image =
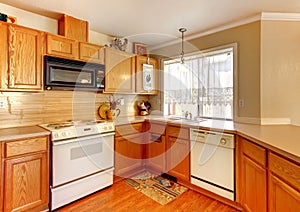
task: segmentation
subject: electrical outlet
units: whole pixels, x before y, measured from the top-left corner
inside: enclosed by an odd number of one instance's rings
[[[7,105],[6,99],[0,99],[0,109],[4,109],[8,106]]]
[[[244,100],[243,99],[239,99],[239,106],[240,108],[244,108]]]
[[[120,104],[121,106],[125,104],[125,102],[124,98],[121,98],[120,100]]]

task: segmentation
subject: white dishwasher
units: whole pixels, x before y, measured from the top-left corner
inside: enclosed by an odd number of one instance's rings
[[[225,133],[201,130],[190,128],[191,152],[191,183],[205,189],[231,200],[235,200],[235,189],[234,166],[234,135]]]

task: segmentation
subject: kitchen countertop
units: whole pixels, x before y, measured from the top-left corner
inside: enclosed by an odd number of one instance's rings
[[[25,127],[20,127],[8,128],[0,129],[0,142],[5,141],[17,140],[22,139],[34,137],[45,136],[50,135],[50,132],[38,126],[27,126]]]
[[[123,118],[115,122],[117,127],[120,124],[124,124],[142,122],[145,120],[150,122],[157,123],[162,123],[192,128],[199,128],[205,130],[211,130],[237,134],[242,136],[262,146],[278,153],[288,158],[300,163],[300,126],[290,125],[262,125],[248,124],[236,123],[232,121],[214,120],[203,120],[199,121],[172,119],[168,117],[159,116],[161,117],[153,116],[155,117],[147,116],[135,116],[137,117]]]

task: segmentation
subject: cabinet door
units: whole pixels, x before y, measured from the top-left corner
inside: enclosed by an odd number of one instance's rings
[[[300,205],[300,193],[298,189],[298,191],[285,182],[274,175],[270,173],[269,180],[269,210],[267,211],[274,212],[282,212],[280,211],[290,212],[299,211]]]
[[[46,54],[49,55],[67,58],[70,59],[78,59],[78,41],[70,39],[57,35],[47,34],[47,38],[46,45],[47,43],[46,50]]]
[[[241,178],[239,183],[240,187],[237,189],[240,195],[240,202],[243,208],[247,211],[262,211],[262,212],[267,210],[267,180],[266,157],[266,149],[263,148],[239,136],[240,154],[239,176]]]
[[[4,192],[4,211],[25,211],[30,209],[39,208],[39,210],[47,208],[48,201],[49,197],[48,193],[49,185],[49,170],[47,158],[47,153],[40,153],[38,154],[30,155],[18,158],[6,159],[4,165],[4,171],[5,175],[4,179],[5,183]]]
[[[134,93],[135,91],[135,76],[134,78],[135,70],[135,55],[125,52],[109,48],[105,48],[105,64],[106,68],[105,85],[105,93]]]
[[[168,173],[169,174],[177,178],[185,181],[189,181],[190,179],[190,157],[189,152],[190,148],[189,144],[189,140],[184,140],[179,138],[173,137],[171,137],[167,135],[167,139],[166,160],[166,166]]]
[[[0,62],[0,89],[3,88],[7,88],[8,86],[8,77],[7,73],[8,67],[8,42],[7,34],[8,36],[7,29],[7,24],[3,22],[0,22]]]
[[[129,177],[133,176],[136,171],[142,169],[144,164],[143,163],[143,159],[144,147],[143,143],[144,135],[138,134],[135,134],[131,135],[127,135],[126,138],[120,137],[116,137],[115,140],[115,174],[116,176],[125,177]]]
[[[35,30],[22,27],[14,25],[9,25],[8,28],[9,50],[9,54],[8,56],[9,60],[8,65],[8,89],[21,89],[38,90],[42,90],[42,39],[42,32]]]
[[[82,41],[79,45],[79,59],[82,60],[90,62],[104,64],[104,51],[102,51],[100,50],[104,47],[96,45],[87,43],[82,43]]]
[[[154,172],[163,173],[165,172],[165,136],[160,135],[160,134],[149,133],[148,144],[147,142],[146,151],[146,162],[147,168]]]
[[[148,92],[149,91],[144,90],[143,81],[144,83],[143,74],[143,64],[148,64],[148,57],[142,56],[136,56],[136,92],[140,94],[157,94],[158,92],[158,64],[157,60],[153,58],[149,58],[149,64],[152,65],[153,65],[153,79],[151,79],[153,84],[153,90]]]
[[[246,156],[242,156],[242,191],[243,193],[241,201],[243,208],[247,211],[262,211],[260,212],[266,211],[267,207],[266,205],[267,203],[266,199],[267,195],[266,188],[267,190],[267,185],[266,178],[267,176],[266,169],[260,166],[256,163],[247,157]]]

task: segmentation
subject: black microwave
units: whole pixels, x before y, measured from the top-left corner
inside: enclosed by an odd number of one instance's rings
[[[85,90],[101,90],[105,89],[105,65],[87,62],[54,57],[50,56],[44,56],[44,84],[46,90],[53,90],[51,89],[59,90],[72,90],[76,89]]]

